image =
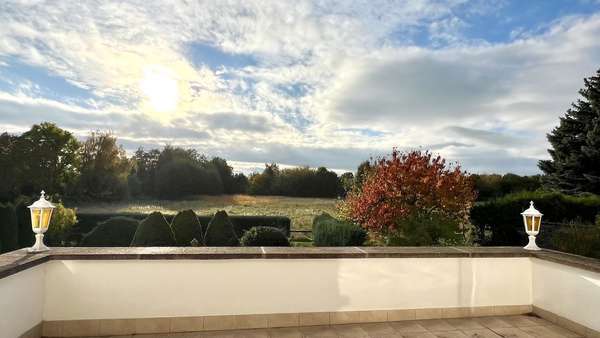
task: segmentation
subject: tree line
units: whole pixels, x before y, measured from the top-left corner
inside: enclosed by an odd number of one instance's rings
[[[92,132],[84,141],[80,141],[71,133],[50,122],[44,122],[33,126],[19,136],[5,132],[0,135],[0,183],[0,201],[11,201],[21,195],[31,196],[36,195],[43,189],[64,200],[93,201],[112,201],[141,197],[172,199],[201,194],[211,195],[228,194],[280,195],[303,197],[324,197],[331,198],[345,195],[343,180],[348,178],[348,173],[339,178],[336,173],[323,167],[316,169],[305,167],[281,169],[275,163],[267,164],[261,173],[253,173],[248,177],[242,173],[235,173],[225,159],[218,157],[209,158],[193,149],[186,149],[168,145],[161,149],[139,149],[129,158],[124,149],[118,145],[116,136],[108,132]]]

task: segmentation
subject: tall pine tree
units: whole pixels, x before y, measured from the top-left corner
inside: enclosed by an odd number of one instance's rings
[[[560,120],[559,126],[555,128],[547,136],[552,148],[548,150],[552,159],[539,161],[539,167],[547,176],[543,179],[548,187],[572,194],[583,192],[588,192],[600,194],[600,68],[593,77],[584,79],[585,87],[579,91],[583,99],[578,99]]]

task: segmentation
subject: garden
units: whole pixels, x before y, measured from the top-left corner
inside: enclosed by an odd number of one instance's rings
[[[538,162],[543,174],[534,176],[470,174],[457,163],[451,163],[429,151],[392,149],[390,154],[362,162],[355,173],[348,172],[341,175],[325,168],[302,167],[281,169],[274,163],[266,164],[263,172],[249,175],[234,172],[224,159],[216,157],[210,159],[192,150],[168,146],[161,150],[139,150],[129,159],[113,135],[94,132],[82,144],[68,132],[50,123],[43,123],[20,135],[0,134],[0,163],[4,184],[0,190],[0,251],[5,252],[33,245],[34,240],[29,207],[38,197],[38,191],[45,187],[52,189],[51,200],[55,206],[45,240],[51,246],[397,246],[523,246],[527,238],[520,213],[532,202],[544,215],[539,241],[543,247],[600,258],[600,127],[600,70],[596,75],[585,80],[585,89],[579,91],[583,98],[574,104],[548,136],[550,159]]]

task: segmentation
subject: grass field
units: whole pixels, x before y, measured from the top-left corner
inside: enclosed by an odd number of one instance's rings
[[[303,230],[312,228],[312,220],[314,216],[324,212],[335,214],[338,200],[334,199],[314,198],[301,198],[277,196],[221,195],[223,196],[198,196],[183,200],[137,200],[114,203],[97,203],[86,205],[75,205],[69,207],[76,207],[78,213],[150,213],[154,211],[159,211],[164,213],[173,214],[181,210],[192,209],[199,215],[211,215],[219,210],[223,210],[232,215],[257,215],[288,216],[292,221],[292,230]]]

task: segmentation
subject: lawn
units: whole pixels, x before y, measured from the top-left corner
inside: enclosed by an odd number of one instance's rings
[[[211,215],[219,210],[223,210],[232,215],[259,215],[288,216],[292,221],[292,230],[304,230],[311,229],[313,217],[323,212],[336,214],[337,199],[313,198],[301,198],[278,196],[220,195],[222,196],[198,196],[183,200],[136,200],[113,203],[99,203],[69,206],[76,207],[79,214],[92,213],[150,213],[154,211],[158,211],[168,214],[173,214],[180,210],[191,209],[200,215]]]

